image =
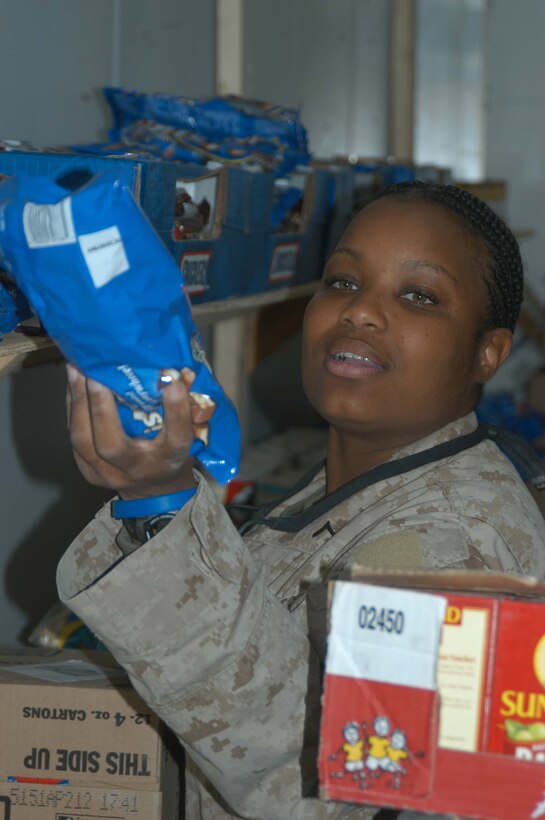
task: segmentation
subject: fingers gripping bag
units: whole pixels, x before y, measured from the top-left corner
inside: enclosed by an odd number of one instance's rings
[[[238,471],[240,452],[240,431],[236,411],[209,368],[177,265],[127,188],[110,174],[99,174],[72,193],[46,178],[20,176],[0,182],[0,264],[8,270],[67,359],[87,375],[113,390],[124,430],[131,436],[153,437],[162,427],[161,386],[173,378],[182,378],[190,391],[190,399],[198,408],[198,424],[191,452],[218,482],[227,483]]]

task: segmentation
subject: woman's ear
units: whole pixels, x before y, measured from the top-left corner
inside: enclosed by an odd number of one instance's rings
[[[503,362],[511,352],[513,336],[512,331],[506,328],[495,328],[486,332],[481,340],[479,347],[479,357],[477,381],[482,384],[488,382],[495,374]]]

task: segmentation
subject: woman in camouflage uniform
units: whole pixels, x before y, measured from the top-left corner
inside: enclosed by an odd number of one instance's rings
[[[146,499],[175,493],[190,500],[147,529],[146,517],[119,522],[106,506],[75,541],[59,564],[58,586],[61,597],[105,643],[129,673],[136,688],[179,737],[187,752],[187,818],[360,818],[374,816],[373,810],[323,802],[315,795],[320,676],[324,642],[324,584],[354,563],[395,568],[468,568],[545,576],[545,528],[543,519],[515,469],[492,441],[480,435],[474,413],[482,388],[509,354],[522,295],[522,268],[517,243],[502,221],[483,203],[455,188],[422,184],[401,185],[379,197],[355,218],[327,263],[320,287],[307,308],[304,325],[303,381],[308,398],[330,426],[327,459],[241,536],[187,455],[192,441],[191,411],[185,389],[179,381],[164,390],[165,429],[154,441],[141,442],[124,437],[111,393],[70,369],[71,434],[77,462],[88,481],[110,487],[124,499]]]

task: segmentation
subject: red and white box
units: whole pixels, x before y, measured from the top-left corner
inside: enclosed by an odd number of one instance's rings
[[[356,567],[352,571],[352,581],[334,581],[330,587],[328,651],[326,661],[319,767],[322,799],[460,815],[483,820],[537,820],[545,815],[545,583],[492,573],[377,572]]]

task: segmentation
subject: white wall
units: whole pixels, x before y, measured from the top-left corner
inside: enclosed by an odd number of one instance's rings
[[[149,92],[160,91],[165,93],[195,96],[204,96],[214,93],[215,73],[215,0],[121,0],[119,48],[119,84]]]
[[[527,282],[545,308],[545,97],[542,79],[545,75],[545,4],[540,0],[517,0],[516,9],[510,0],[494,0],[487,4],[487,18],[485,46],[486,64],[484,110],[484,135],[485,177],[506,180],[508,189],[507,216],[513,229],[531,231],[533,235],[520,241]],[[527,380],[545,361],[544,353],[528,338],[517,332],[514,353],[487,389],[498,391],[506,388],[524,398]]]
[[[97,91],[104,84],[110,82],[112,62],[112,0],[31,0],[16,2],[0,0],[0,138],[27,139],[43,145],[97,137],[104,124],[104,115]]]
[[[90,142],[104,137],[110,118],[99,93],[103,85],[116,84],[188,95],[207,95],[214,92],[214,0],[18,0],[0,0],[0,138],[28,140],[40,146],[81,141]],[[70,540],[98,507],[103,494],[85,485],[74,466],[66,435],[64,403],[65,378],[62,366],[44,365],[0,379],[0,643],[16,643],[56,599],[54,575],[58,558]]]
[[[415,84],[416,88],[414,150],[415,160],[420,163],[431,163],[452,169],[457,179],[472,180],[481,179],[484,167],[484,78],[486,59],[485,42],[486,0],[417,0],[417,38]]]
[[[517,0],[516,11],[509,0],[496,0],[489,4],[486,47],[487,59],[485,111],[486,176],[507,179],[509,218],[514,228],[533,229],[534,237],[524,241],[522,246],[528,269],[529,280],[540,293],[545,305],[545,94],[543,90],[543,79],[545,75],[545,4],[540,0]]]
[[[387,150],[388,73],[389,55],[388,46],[390,5],[388,0],[303,0],[250,0],[246,5],[244,90],[246,95],[300,109],[303,123],[309,131],[310,147],[314,155],[327,157],[339,153],[357,153],[364,156],[384,156]]]

